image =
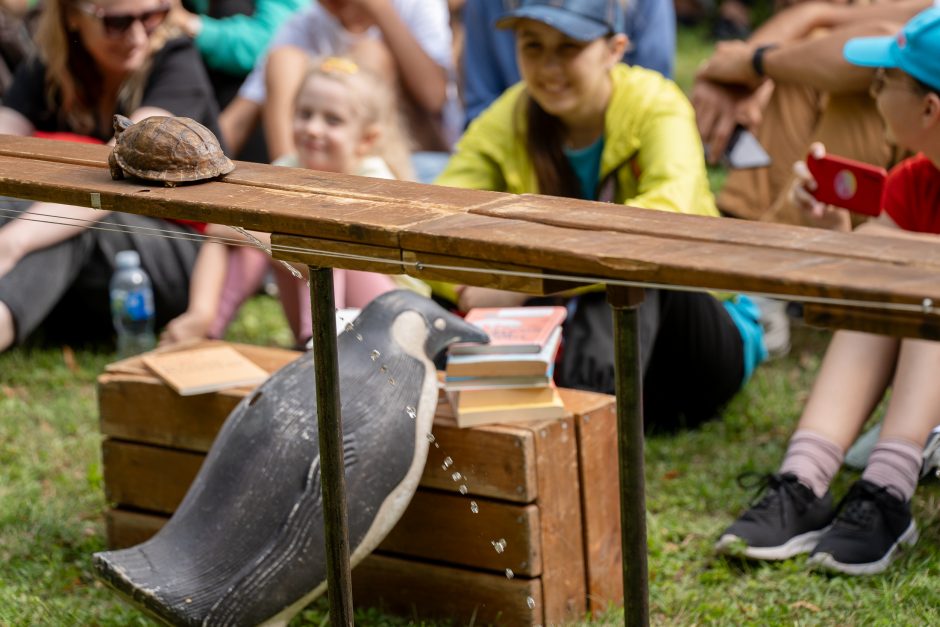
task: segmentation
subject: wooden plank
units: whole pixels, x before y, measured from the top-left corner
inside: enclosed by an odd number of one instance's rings
[[[547,624],[560,624],[581,620],[586,610],[586,575],[583,545],[577,446],[573,419],[568,418],[532,426],[535,441],[539,496],[538,501],[541,529],[542,569],[542,589],[544,597],[544,619]]]
[[[485,207],[493,203],[503,202],[505,195],[494,192],[429,186],[408,182],[323,172],[301,168],[272,167],[265,164],[236,161],[236,170],[219,180],[226,183],[275,189],[312,192],[372,202],[406,202],[427,207],[460,209],[474,207]],[[64,142],[37,138],[3,135],[0,139],[0,156],[88,166],[107,169],[111,146]]]
[[[614,231],[696,242],[715,241],[749,246],[758,249],[774,248],[812,254],[823,254],[864,261],[879,260],[884,262],[940,269],[940,249],[932,243],[906,241],[902,247],[892,238],[853,233],[844,233],[824,229],[691,215],[676,219],[676,214],[607,203],[578,202],[575,207],[570,199],[525,194],[515,196],[510,200],[469,209],[471,213],[494,217],[526,221],[587,231]]]
[[[299,170],[293,172],[259,164],[245,168],[246,182],[218,181],[172,188],[152,187],[129,181],[112,181],[104,167],[0,156],[0,193],[91,206],[91,193],[100,194],[102,207],[151,215],[213,221],[274,232],[403,249],[407,252],[453,255],[583,276],[680,285],[702,288],[920,304],[924,297],[940,302],[940,286],[934,279],[938,255],[928,243],[910,242],[901,247],[888,238],[841,235],[759,223],[736,224],[732,221],[636,210],[628,219],[626,208],[605,207],[585,201],[531,196],[514,199],[493,195],[464,201],[461,190],[441,190],[404,182],[362,181],[352,177]],[[15,147],[44,140],[16,138]],[[797,244],[787,243],[787,233],[800,233]],[[870,255],[888,256],[890,262],[866,258]],[[43,150],[59,151],[55,141]],[[932,328],[940,316],[928,316]]]
[[[517,210],[509,200],[476,201],[457,209],[461,190],[435,191],[430,185],[408,192],[419,197],[403,201],[408,183],[395,183],[396,197],[380,195],[382,182],[372,182],[371,195],[361,190],[343,194],[343,177],[316,173],[325,183],[312,192],[303,185],[290,187],[290,177],[313,176],[279,171],[275,168],[256,164],[254,172],[284,178],[284,184],[212,182],[169,189],[111,180],[105,168],[0,156],[0,192],[89,206],[92,193],[100,194],[103,208],[226,223],[272,232],[303,235],[421,252],[461,256],[601,279],[616,279],[716,289],[918,304],[926,297],[940,302],[940,285],[934,280],[936,263],[924,268],[922,259],[935,260],[928,243],[899,247],[887,238],[873,238],[873,250],[924,249],[923,256],[894,251],[892,263],[844,256],[855,244],[856,239],[829,233],[820,247],[810,242],[818,235],[804,237],[802,250],[759,245],[766,227],[774,227],[777,242],[786,239],[779,225],[748,224],[748,242],[725,243],[723,226],[703,239],[684,239],[676,235],[698,227],[707,218],[639,212],[637,220],[668,220],[655,235],[599,229],[597,221],[579,217],[568,225],[538,223],[554,209],[567,208],[572,215],[599,208],[585,201],[537,197],[539,212]],[[940,316],[928,316],[929,326],[936,326]],[[475,284],[486,285],[485,276]]]
[[[101,434],[110,437],[204,453],[208,450],[225,420],[245,394],[243,388],[193,396],[182,397],[152,375],[147,376],[106,373],[98,377],[98,390]]]
[[[382,552],[445,563],[464,568],[482,569],[503,575],[509,568],[515,575],[532,577],[542,574],[539,510],[535,505],[514,505],[478,497],[457,496],[433,490],[419,489],[400,520],[378,549]],[[173,514],[197,471],[202,459],[187,453],[152,447],[143,447],[107,440],[103,449],[107,462],[105,470],[106,489],[109,499],[117,505],[109,517],[109,543],[113,546],[129,546],[147,539]],[[473,515],[468,505],[472,497],[478,500],[478,513]],[[164,463],[178,463],[182,467],[164,472]],[[493,543],[500,543],[501,553]]]
[[[515,503],[529,503],[535,500],[540,486],[535,483],[534,449],[531,432],[519,434],[520,429],[508,429],[503,433],[493,430],[472,432],[454,429],[437,437],[442,447],[430,455],[420,486],[455,492],[461,484],[468,486],[468,496],[477,499],[491,497]],[[107,437],[102,444],[105,487],[109,501],[136,508],[172,514],[182,499],[200,467],[205,452],[144,444]],[[194,436],[158,435],[151,439],[182,439],[189,443],[197,441]],[[445,453],[456,461],[446,470],[442,469]],[[453,473],[459,471],[463,475],[459,481],[452,480]],[[213,426],[210,422],[203,430],[207,431]],[[457,433],[468,437],[454,437]],[[223,414],[216,427],[221,425]]]
[[[139,355],[110,364],[98,379],[100,426],[102,434],[115,438],[200,452],[208,451],[221,425],[237,404],[253,388],[239,387],[208,394],[184,397],[180,396],[167,386],[144,365]],[[161,352],[174,352],[194,347],[229,345],[266,371],[273,372],[296,359],[302,353],[281,349],[207,340],[157,350]]]
[[[406,616],[438,617],[465,623],[511,625],[537,625],[542,623],[542,599],[540,579],[517,576],[510,580],[503,575],[456,568],[414,560],[399,556],[372,554],[353,570],[354,600],[361,607],[380,607],[384,610]],[[108,535],[108,547],[113,550],[133,546],[151,538],[166,522],[168,517],[113,508],[105,513]],[[529,609],[527,600],[531,596],[535,608]]]
[[[481,503],[479,514],[472,515],[466,505],[469,499],[427,490],[418,490],[403,516],[377,550],[383,553],[444,563],[465,568],[483,569],[504,576],[508,567],[516,576],[533,577],[541,574],[541,556],[538,544],[539,536],[538,508],[534,505],[518,506],[487,500]],[[111,549],[136,545],[148,539],[165,524],[172,512],[155,513],[131,509],[125,504],[106,511],[107,542]],[[498,553],[491,542],[505,539],[504,553]]]
[[[248,391],[242,388],[182,398],[153,375],[107,373],[99,377],[98,391],[102,434],[138,443],[173,447],[201,453],[207,452],[227,416]],[[524,428],[489,425],[467,429],[458,429],[451,418],[443,418],[434,428],[437,446],[432,448],[420,485],[450,491],[466,483],[469,494],[520,503],[532,503],[538,494],[534,468],[534,451],[531,432]],[[441,467],[446,457],[451,457],[454,466],[446,471]],[[459,471],[467,478],[455,483],[452,474]]]
[[[179,505],[202,464],[204,455],[187,451],[142,445],[106,438],[102,443],[102,462],[106,498],[109,502],[158,513],[171,514]]]
[[[936,341],[940,340],[940,328],[921,314],[905,312],[895,312],[887,317],[884,311],[858,307],[850,307],[826,304],[816,304],[806,303],[804,307],[804,321],[811,325],[835,329],[844,329],[898,337],[913,337]]]
[[[207,452],[223,422],[248,390],[242,388],[182,398],[153,375],[107,373],[99,377],[99,408],[102,434],[139,443],[175,447],[201,453]],[[534,502],[538,493],[533,462],[534,454],[531,432],[524,428],[490,425],[466,429],[456,428],[452,418],[443,417],[434,428],[437,446],[432,448],[421,485],[444,490],[453,490],[466,483],[470,494],[521,503]],[[446,471],[440,467],[447,456],[452,458],[454,466]],[[467,478],[456,483],[452,477],[457,470]]]
[[[267,165],[239,161],[235,171],[225,177],[223,181],[234,184],[289,190],[299,190],[375,203],[403,203],[431,210],[464,211],[471,208],[488,206],[494,202],[500,202],[505,195],[497,192],[440,187],[404,181],[364,177],[299,168],[273,167]]]
[[[408,251],[447,254],[458,250],[476,258],[516,264],[602,280],[606,278],[723,290],[914,304],[918,305],[927,297],[939,302],[940,287],[933,269],[884,263],[878,260],[865,261],[836,256],[713,241],[695,242],[618,232],[578,230],[518,221],[500,221],[495,218],[475,222],[474,215],[455,214],[417,225],[401,233],[401,246]],[[940,323],[940,316],[931,315],[929,325]],[[477,279],[476,285],[485,285],[484,277]],[[673,219],[682,220],[687,216],[677,216]]]
[[[483,569],[502,574],[510,568],[515,575],[531,577],[540,575],[542,570],[541,553],[539,543],[539,510],[535,505],[519,505],[481,498],[421,489],[415,495],[399,522],[377,549],[384,553],[402,555],[477,569]],[[474,498],[478,504],[477,514],[471,511],[469,504]]]
[[[277,168],[246,162],[237,162],[237,170],[222,180],[227,183],[291,191],[303,191],[376,203],[403,202],[439,209],[463,209],[482,216],[524,221],[589,231],[613,231],[695,241],[718,241],[748,245],[757,248],[776,248],[864,260],[876,259],[891,263],[940,267],[940,249],[927,242],[907,242],[901,247],[888,238],[834,232],[828,230],[687,215],[676,221],[674,214],[630,207],[529,194],[509,196],[492,192],[421,185],[406,182],[381,180],[293,168]],[[111,147],[15,136],[0,136],[0,156],[88,166],[106,169]]]
[[[453,419],[440,419],[434,424],[435,446],[431,448],[421,483],[425,487],[451,491],[463,484],[467,485],[469,494],[499,499],[516,503],[533,503],[539,496],[539,486],[535,465],[535,439],[532,430],[522,425],[490,425],[464,429],[457,428],[453,423]],[[447,469],[443,468],[444,462],[449,457],[453,462]],[[453,478],[453,472],[461,472],[461,478],[457,482]]]
[[[405,274],[405,269],[401,264],[401,251],[396,247],[382,247],[315,238],[276,234],[272,234],[273,256],[277,259],[301,263],[312,266],[334,267],[340,258],[344,268],[348,269],[389,274]],[[369,259],[354,259],[349,256],[365,257]],[[302,250],[284,250],[284,248],[300,249]],[[372,261],[377,259],[385,261]]]
[[[584,547],[588,609],[595,613],[604,612],[610,604],[623,604],[623,589],[622,552],[620,528],[620,496],[618,470],[617,433],[615,397],[606,395],[566,389],[560,391],[567,407],[573,411],[577,435],[579,476],[581,484],[581,507],[584,530]]]
[[[378,608],[398,615],[445,619],[461,624],[500,625],[515,627],[554,624],[543,615],[543,595],[539,579],[517,577],[510,579],[500,575],[453,568],[424,562],[398,559],[389,556],[371,555],[353,570],[353,597],[357,606]]]
[[[89,166],[108,169],[108,158],[111,152],[111,146],[76,142],[71,142],[12,135],[0,135],[0,156]]]
[[[154,535],[169,520],[168,516],[117,508],[109,508],[105,513],[106,537],[109,550],[114,550],[126,548],[142,543]]]
[[[133,180],[114,181],[103,168],[23,159],[0,158],[0,189],[3,195],[89,207],[96,206],[92,194],[98,194],[98,208],[159,217],[184,219],[224,224],[262,231],[315,236],[338,240],[363,242],[381,246],[397,246],[397,231],[424,221],[435,219],[446,212],[442,209],[399,203],[368,203],[354,199],[308,191],[299,191],[229,184],[218,180],[170,188],[149,185]]]
[[[405,266],[406,273],[423,280],[436,280],[473,285],[482,282],[488,287],[526,293],[536,295],[548,295],[581,286],[583,284],[556,280],[551,278],[527,276],[515,276],[511,274],[498,274],[494,272],[520,272],[532,275],[541,273],[541,269],[448,255],[404,251],[403,258],[409,264]],[[450,269],[438,269],[433,266],[446,266],[450,268],[474,268],[478,271],[465,271]]]

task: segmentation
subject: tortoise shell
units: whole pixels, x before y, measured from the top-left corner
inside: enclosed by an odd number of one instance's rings
[[[149,117],[135,124],[124,116],[114,115],[115,144],[109,160],[112,178],[117,179],[130,175],[143,179],[164,182],[168,187],[178,182],[186,182],[206,179],[226,174],[234,170],[235,164],[225,156],[215,135],[206,127],[190,118],[158,116]]]

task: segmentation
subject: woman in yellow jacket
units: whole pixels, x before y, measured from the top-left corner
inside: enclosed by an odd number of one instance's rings
[[[622,21],[620,0],[524,0],[497,22],[497,26],[515,30],[522,82],[508,90],[470,126],[436,184],[519,193],[534,193],[628,204],[637,207],[712,216],[718,215],[707,181],[703,153],[692,108],[678,86],[655,72],[618,63],[629,41],[618,29]],[[648,427],[668,429],[694,425],[716,414],[766,355],[755,306],[743,296],[720,301],[707,294],[650,290],[640,310],[641,351],[644,367],[644,401]],[[559,385],[612,393],[614,377],[611,317],[602,294],[594,290],[570,299],[563,354],[554,376]],[[458,288],[450,294],[461,307],[522,305],[525,295],[471,287]]]

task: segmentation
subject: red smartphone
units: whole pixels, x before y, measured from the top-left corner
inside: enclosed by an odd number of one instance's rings
[[[817,188],[813,195],[819,201],[847,209],[853,212],[871,216],[878,216],[881,212],[882,191],[887,173],[885,169],[861,162],[830,155],[817,159],[810,154],[806,158],[807,167],[817,182]]]

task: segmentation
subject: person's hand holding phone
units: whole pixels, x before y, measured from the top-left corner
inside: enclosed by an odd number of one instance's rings
[[[729,142],[739,127],[756,128],[761,122],[763,110],[772,92],[772,85],[768,83],[753,92],[739,86],[719,84],[699,77],[693,86],[691,100],[696,113],[696,121],[705,149],[707,162],[712,165],[718,165],[728,152]]]
[[[789,193],[790,202],[800,209],[811,225],[832,230],[845,231],[851,231],[851,221],[848,211],[820,201],[814,195],[818,188],[818,184],[804,159],[794,163],[793,172],[795,179],[792,184]],[[809,156],[818,159],[823,159],[826,154],[825,146],[818,141],[810,145]]]

